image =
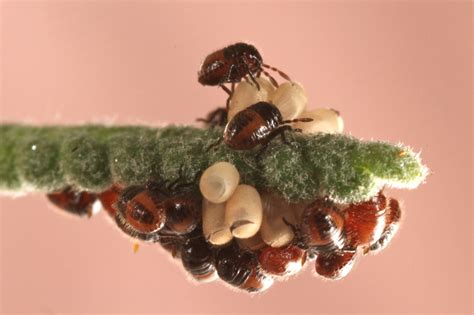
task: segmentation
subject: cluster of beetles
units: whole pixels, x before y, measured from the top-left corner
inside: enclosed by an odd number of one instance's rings
[[[120,182],[100,193],[78,191],[71,187],[47,194],[48,199],[59,208],[79,216],[91,216],[97,203],[109,214],[119,229],[135,240],[159,244],[175,258],[180,260],[185,270],[197,281],[206,282],[219,279],[231,286],[249,292],[261,292],[270,287],[275,280],[283,279],[300,271],[310,262],[314,262],[314,272],[324,278],[336,280],[347,275],[358,256],[379,251],[386,247],[398,229],[401,213],[398,201],[385,196],[381,190],[374,198],[363,202],[350,204],[339,204],[325,197],[308,201],[298,215],[296,222],[288,222],[283,218],[284,224],[291,228],[293,239],[283,245],[267,244],[256,235],[248,242],[236,239],[217,245],[209,241],[209,237],[203,233],[203,196],[196,187],[196,183],[186,183],[179,178],[174,181],[149,181],[145,184],[125,187]],[[278,135],[282,137],[283,145],[288,142],[285,133],[300,131],[291,127],[292,122],[311,122],[311,118],[283,119],[279,109],[270,102],[257,102],[240,111],[228,121],[227,116],[235,85],[244,80],[260,89],[258,79],[263,73],[275,87],[278,83],[267,70],[275,71],[284,79],[290,81],[289,76],[279,70],[264,63],[260,54],[254,46],[244,43],[238,43],[226,47],[211,54],[205,59],[198,74],[200,84],[221,87],[228,95],[226,106],[212,112],[202,120],[208,128],[223,126],[225,131],[217,144],[223,141],[226,145],[235,150],[248,150],[258,146],[264,151],[267,144]]]

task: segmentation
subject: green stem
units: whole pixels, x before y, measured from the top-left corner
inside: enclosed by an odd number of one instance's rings
[[[136,126],[107,127],[98,125],[38,127],[12,124],[0,126],[0,190],[5,192],[52,191],[71,185],[79,189],[101,192],[114,183],[131,184],[142,184],[152,180],[166,179],[171,180],[178,178],[181,168],[187,181],[195,180],[195,175],[217,161],[228,161],[234,164],[241,174],[241,182],[253,185],[260,189],[267,188],[277,190],[290,201],[300,201],[326,195],[341,202],[358,202],[373,196],[382,186],[394,186],[400,188],[414,188],[426,178],[427,168],[422,165],[418,155],[406,147],[380,142],[365,142],[346,135],[334,135],[328,134],[306,135],[294,133],[291,145],[285,145],[278,139],[273,140],[260,158],[256,158],[258,149],[249,151],[236,151],[229,148],[223,143],[209,150],[208,147],[222,135],[222,129],[207,130],[190,127],[171,126],[162,128],[152,128]]]

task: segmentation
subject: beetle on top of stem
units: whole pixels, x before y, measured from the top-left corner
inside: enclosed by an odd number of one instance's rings
[[[228,46],[212,53],[205,58],[198,73],[198,80],[202,85],[219,86],[229,94],[226,104],[227,110],[234,90],[235,84],[239,82],[243,79],[252,81],[260,90],[260,86],[255,78],[260,76],[261,72],[269,78],[273,85],[278,86],[277,82],[264,68],[270,69],[276,72],[285,79],[290,81],[290,77],[278,69],[265,64],[258,50],[252,45],[240,42]],[[227,88],[224,83],[231,83],[231,89]]]
[[[219,138],[218,142],[212,144],[210,148],[218,144],[223,141],[231,148],[235,150],[249,150],[259,145],[262,145],[261,153],[263,152],[270,141],[280,134],[284,143],[289,144],[285,136],[285,132],[290,131],[301,131],[298,129],[294,129],[288,124],[296,122],[311,122],[312,118],[301,118],[290,120],[283,120],[282,116],[278,108],[273,104],[266,102],[258,102],[236,114],[226,126],[223,137]]]

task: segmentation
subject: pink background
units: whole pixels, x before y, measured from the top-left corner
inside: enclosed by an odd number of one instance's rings
[[[252,297],[231,291],[219,284],[192,285],[186,278],[180,266],[172,262],[158,246],[142,246],[137,254],[133,254],[131,244],[108,221],[104,213],[91,220],[81,220],[58,214],[40,194],[14,199],[1,197],[1,313],[88,313],[109,312],[272,313],[333,313],[470,312],[472,308],[472,196],[471,7],[470,1],[421,1],[363,2],[349,1],[302,3],[247,2],[89,1],[4,1],[1,8],[2,46],[1,122],[12,122],[77,124],[83,122],[141,123],[152,124],[167,122],[189,124],[225,101],[225,94],[216,88],[199,86],[196,74],[200,63],[207,53],[237,41],[250,41],[260,49],[265,61],[281,68],[306,87],[312,107],[334,107],[342,112],[347,132],[357,137],[407,143],[422,154],[423,161],[433,170],[426,183],[415,191],[393,190],[388,193],[403,201],[405,218],[401,230],[390,247],[379,255],[362,258],[347,278],[338,282],[328,282],[312,276],[312,266],[297,277],[276,285],[264,294]]]

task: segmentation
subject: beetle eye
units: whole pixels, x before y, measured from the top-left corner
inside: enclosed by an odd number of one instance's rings
[[[123,193],[118,204],[119,211],[127,223],[137,231],[143,233],[152,233],[160,230],[164,225],[166,218],[166,214],[164,208],[156,197],[148,190],[140,186],[132,186],[123,192]]]

